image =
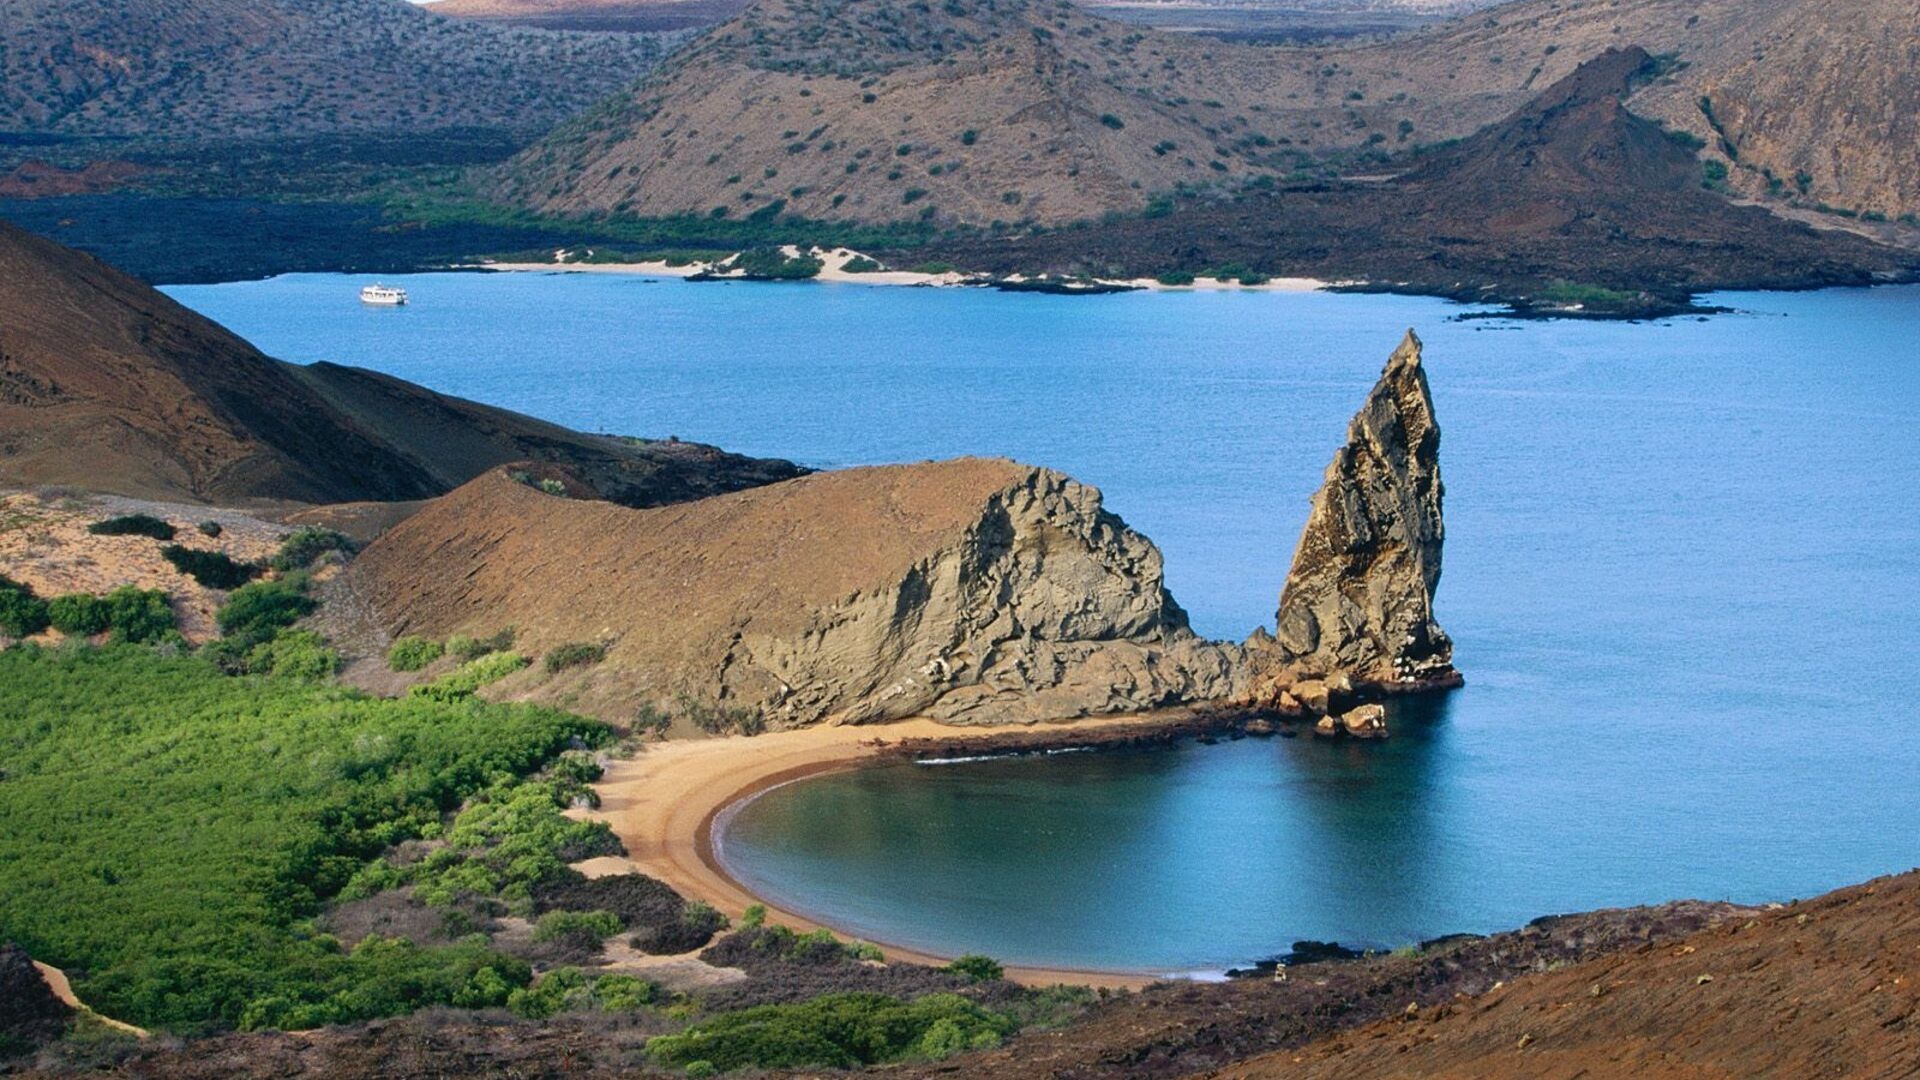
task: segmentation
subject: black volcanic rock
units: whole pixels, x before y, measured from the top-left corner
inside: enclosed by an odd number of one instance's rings
[[[73,1010],[58,998],[24,950],[14,943],[0,944],[0,1060],[19,1055],[60,1037],[73,1018]]]

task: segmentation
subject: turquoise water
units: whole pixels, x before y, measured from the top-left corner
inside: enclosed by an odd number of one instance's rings
[[[1167,971],[1217,968],[1281,951],[1298,937],[1390,946],[1450,932],[1504,928],[1548,912],[1696,896],[1759,900],[1803,895],[1920,863],[1920,438],[1920,289],[1720,295],[1739,315],[1645,325],[1447,321],[1462,308],[1421,298],[1229,293],[1068,298],[853,286],[704,285],[589,275],[426,275],[401,279],[416,303],[400,312],[361,309],[355,278],[305,275],[167,291],[286,359],[351,362],[585,428],[690,438],[824,466],[996,453],[1055,466],[1103,489],[1109,506],[1162,545],[1171,587],[1203,633],[1237,638],[1270,618],[1309,494],[1386,355],[1409,325],[1422,332],[1443,438],[1449,538],[1438,606],[1469,687],[1397,719],[1395,739],[1375,747],[1258,740],[1176,750],[870,770],[777,788],[739,813],[723,839],[729,866],[765,895],[876,939],[1035,963]]]

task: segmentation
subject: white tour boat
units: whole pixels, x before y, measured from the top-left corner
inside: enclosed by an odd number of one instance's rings
[[[375,305],[392,306],[404,305],[408,303],[408,293],[402,288],[374,284],[362,288],[359,295],[362,302]]]

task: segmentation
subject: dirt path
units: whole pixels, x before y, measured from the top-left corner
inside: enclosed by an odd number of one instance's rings
[[[78,998],[72,989],[69,980],[62,970],[38,961],[33,961],[34,966],[40,973],[56,997],[73,1009],[90,1017],[107,1026],[143,1039],[149,1038],[149,1032],[133,1025],[107,1017],[93,1010]]]
[[[751,904],[763,903],[729,875],[713,851],[712,835],[716,819],[727,809],[773,786],[813,774],[848,768],[877,759],[888,746],[908,739],[961,740],[995,736],[997,729],[962,728],[922,719],[864,727],[824,726],[756,736],[653,743],[631,759],[614,762],[597,788],[602,799],[600,810],[585,815],[608,821],[627,849],[632,868],[663,881],[690,898],[702,899],[737,920]],[[1072,984],[1136,988],[1157,980],[1153,975],[1036,968],[1008,968],[1008,976],[1029,985]],[[1043,726],[1049,734],[1083,731],[1092,734],[1141,725],[1138,716],[1114,716]],[[804,932],[823,925],[819,920],[767,905],[770,919]],[[890,959],[937,965],[949,960],[877,942]],[[613,869],[598,862],[589,870],[603,874]]]

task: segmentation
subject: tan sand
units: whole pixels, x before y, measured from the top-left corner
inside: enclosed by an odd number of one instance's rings
[[[845,247],[828,251],[814,250],[825,265],[813,280],[830,283],[884,286],[932,287],[959,287],[969,285],[977,279],[955,272],[932,274],[901,270],[885,270],[867,273],[850,273],[844,269],[847,263],[863,254]],[[663,261],[627,263],[566,263],[486,262],[477,264],[491,271],[518,272],[611,273],[685,278],[709,268],[711,264],[701,263],[670,267]],[[1237,281],[1203,278],[1188,286],[1169,286],[1149,277],[1111,282],[1154,291],[1189,292],[1196,291],[1309,292],[1327,289],[1336,283],[1305,277],[1278,277],[1257,285],[1242,285]],[[799,249],[789,244],[783,249],[791,257],[799,254]],[[1012,275],[1010,280],[1020,280],[1022,275]]]
[[[664,881],[690,899],[704,900],[735,920],[759,900],[728,874],[713,852],[712,835],[715,820],[727,809],[764,790],[798,778],[875,762],[886,744],[908,739],[962,739],[994,735],[998,729],[961,728],[922,719],[872,726],[821,726],[757,736],[673,741],[650,744],[632,758],[614,762],[598,786],[601,808],[580,815],[607,820],[627,849],[632,869]],[[1151,974],[1074,971],[1068,969],[1008,968],[1009,977],[1028,985],[1069,984],[1137,988],[1157,980]],[[1138,716],[1112,716],[1048,726],[1056,730],[1085,731],[1140,724]],[[769,920],[804,933],[823,926],[819,920],[767,905]],[[950,960],[876,942],[890,960],[939,965]],[[595,859],[591,873],[617,872],[618,865]]]

